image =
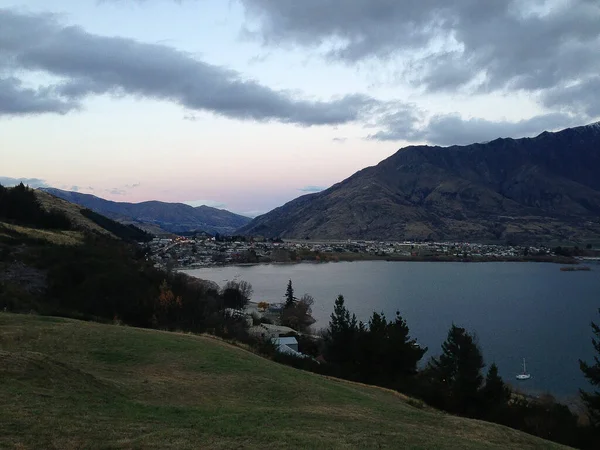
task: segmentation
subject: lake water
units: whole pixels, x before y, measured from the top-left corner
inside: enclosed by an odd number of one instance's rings
[[[412,336],[429,349],[425,358],[439,354],[441,345],[452,322],[477,335],[486,363],[496,362],[504,380],[530,393],[550,392],[561,399],[577,396],[578,388],[592,389],[579,371],[578,358],[592,361],[593,355],[591,321],[600,321],[600,265],[593,265],[591,272],[560,272],[560,265],[544,263],[459,263],[374,261],[316,264],[234,266],[184,271],[199,278],[215,281],[221,285],[227,280],[237,279],[249,281],[254,289],[253,301],[283,302],[288,279],[292,280],[296,297],[308,292],[316,299],[312,314],[317,320],[316,327],[326,327],[337,295],[343,293],[348,309],[366,322],[373,311],[383,311],[390,320],[398,309],[409,324]],[[532,377],[529,381],[517,383],[514,377],[521,369],[522,357],[527,358],[527,368]]]

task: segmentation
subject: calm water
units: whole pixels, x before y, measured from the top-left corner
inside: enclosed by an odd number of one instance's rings
[[[250,282],[254,288],[253,301],[283,302],[287,281],[291,278],[297,297],[306,292],[316,297],[312,315],[317,319],[317,327],[326,327],[336,296],[343,293],[348,308],[365,322],[373,311],[383,311],[390,319],[398,309],[407,321],[413,337],[429,348],[426,358],[437,354],[450,326],[453,322],[477,334],[486,363],[496,362],[505,380],[531,393],[548,391],[561,398],[575,396],[579,387],[589,388],[579,370],[578,357],[591,361],[594,355],[592,346],[590,320],[600,321],[600,265],[594,265],[591,272],[559,272],[559,265],[539,263],[470,263],[392,262],[376,261],[320,264],[236,266],[186,271],[191,275],[220,283],[236,278]],[[532,376],[531,381],[514,383],[514,375],[520,371],[522,357],[527,358],[527,367]]]

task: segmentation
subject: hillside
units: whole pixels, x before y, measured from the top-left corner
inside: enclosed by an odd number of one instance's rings
[[[402,149],[376,166],[363,169],[347,179],[320,193],[305,195],[255,219],[238,231],[242,233],[262,235],[269,237],[342,239],[349,238],[380,239],[416,239],[532,242],[547,241],[576,242],[600,239],[600,123],[553,133],[545,132],[535,138],[499,139],[487,143],[448,147],[413,146]]]
[[[14,188],[5,188],[0,185],[0,227],[1,235],[5,240],[24,239],[50,243],[57,245],[72,245],[83,242],[85,236],[92,236],[122,239],[128,241],[145,241],[152,237],[133,226],[127,226],[82,208],[78,205],[71,203],[40,190],[32,190],[22,185]]]
[[[280,365],[212,338],[92,323],[58,318],[0,313],[0,448],[88,448],[190,448],[343,448],[502,449],[565,448],[499,425],[455,417],[415,405],[420,404],[390,391],[326,378]]]
[[[57,210],[65,214],[75,229],[86,232],[91,232],[113,237],[114,235],[88,218],[81,214],[81,208],[77,205],[70,202],[54,196],[41,190],[34,190],[35,194],[38,201],[46,211]]]
[[[43,188],[43,191],[73,203],[83,206],[112,219],[125,223],[132,223],[145,228],[150,226],[150,232],[157,227],[167,232],[175,233],[193,231],[204,231],[210,233],[231,234],[238,228],[248,223],[251,219],[227,211],[206,206],[193,207],[182,203],[169,203],[154,201],[135,203],[116,202],[103,199],[96,196],[52,188]]]

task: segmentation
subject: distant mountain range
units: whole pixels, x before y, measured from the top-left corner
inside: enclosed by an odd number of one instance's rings
[[[419,239],[515,242],[576,242],[588,240],[600,241],[600,123],[551,133],[545,132],[534,138],[500,139],[485,143],[450,147],[412,146],[404,148],[375,166],[364,169],[324,191],[303,196],[251,221],[237,232],[269,237],[342,239],[349,238],[378,239]]]
[[[123,223],[131,223],[151,232],[157,233],[164,232],[178,233],[194,231],[204,231],[208,233],[232,234],[237,229],[247,224],[251,219],[228,211],[205,206],[194,207],[180,203],[170,203],[155,201],[149,201],[138,203],[130,203],[109,201],[90,194],[85,194],[52,188],[41,188],[46,192],[68,201],[90,209],[105,216]]]

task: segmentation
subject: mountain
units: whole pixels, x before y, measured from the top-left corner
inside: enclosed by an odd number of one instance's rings
[[[375,166],[364,169],[324,191],[303,196],[251,221],[237,232],[269,237],[341,239],[349,238],[376,239],[415,239],[528,242],[600,240],[600,123],[551,133],[545,132],[534,138],[499,139],[486,143],[450,147],[412,146],[404,148]]]
[[[194,231],[204,231],[210,233],[231,234],[238,228],[248,223],[251,219],[228,211],[205,206],[194,207],[180,203],[170,203],[155,201],[149,201],[138,203],[115,202],[103,199],[93,195],[61,190],[54,188],[41,188],[46,192],[55,196],[90,209],[105,216],[123,223],[131,223],[151,231],[163,231],[175,233]]]

